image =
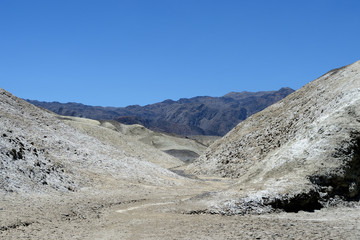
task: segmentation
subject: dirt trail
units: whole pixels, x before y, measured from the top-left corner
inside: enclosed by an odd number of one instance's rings
[[[161,202],[157,203],[145,204],[133,207],[129,207],[125,209],[117,210],[115,211],[118,213],[123,213],[134,210],[138,209],[145,208],[153,206],[159,206],[163,205],[174,204],[175,202],[173,201],[171,202]]]
[[[187,205],[182,203],[191,202],[191,198],[219,189],[223,189],[230,186],[234,182],[230,179],[204,178],[193,183],[191,188],[187,187],[157,187],[139,184],[112,186],[101,189],[86,189],[77,193],[54,196],[34,195],[23,196],[21,199],[17,196],[9,194],[3,197],[0,203],[0,239],[115,239],[248,239],[360,239],[360,208],[336,208],[307,213],[303,212],[295,213],[270,214],[259,216],[252,215],[242,216],[228,216],[204,214],[183,214]]]

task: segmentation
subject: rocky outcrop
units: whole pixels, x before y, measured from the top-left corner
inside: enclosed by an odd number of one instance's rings
[[[214,207],[217,211],[229,214],[235,213],[272,211],[277,208],[289,211],[308,210],[313,210],[335,201],[334,199],[347,200],[359,200],[360,196],[360,141],[360,61],[342,68],[332,70],[279,102],[252,116],[237,126],[224,137],[216,142],[193,164],[188,169],[194,172],[236,178],[240,179],[238,184],[230,190],[216,196],[219,204]]]
[[[73,103],[43,102],[27,100],[32,104],[42,107],[61,115],[84,117],[99,120],[116,120],[121,123],[128,124],[140,124],[152,130],[182,135],[215,135],[222,136],[242,121],[253,114],[282,99],[294,91],[289,88],[283,88],[277,91],[257,92],[232,92],[222,97],[196,97],[188,99],[183,98],[177,101],[168,100],[158,103],[142,106],[135,105],[122,108],[88,106],[81,104]]]

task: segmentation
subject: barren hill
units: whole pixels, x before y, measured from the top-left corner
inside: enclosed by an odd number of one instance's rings
[[[340,207],[322,209],[313,213],[279,213],[275,210],[312,210],[325,203],[329,205],[339,202],[339,198],[346,200],[358,200],[359,139],[358,135],[359,115],[358,63],[341,70],[331,72],[274,106],[241,124],[228,135],[210,148],[191,169],[202,173],[238,177],[236,179],[188,174],[183,167],[173,168],[184,163],[165,152],[179,157],[190,156],[195,153],[200,154],[204,147],[200,142],[207,144],[214,140],[211,136],[191,136],[191,140],[154,132],[139,125],[126,126],[114,121],[103,121],[57,115],[46,110],[38,108],[0,89],[0,239],[68,239],[290,239],[310,239],[316,237],[320,239],[359,239],[359,208]],[[226,217],[212,213],[231,214],[271,212],[265,215],[239,215]],[[261,147],[258,143],[268,144]],[[187,177],[178,176],[175,172]]]
[[[335,199],[350,200],[359,200],[360,196],[360,129],[360,61],[348,66],[330,71],[279,102],[252,116],[237,126],[224,137],[216,142],[193,164],[189,167],[193,172],[228,177],[238,178],[238,184],[225,193],[216,196],[223,202],[217,208],[229,213],[241,213],[251,211],[269,211],[273,208],[281,208],[289,211],[310,210],[321,208]]]
[[[69,125],[112,146],[123,150],[135,157],[146,160],[167,168],[175,167],[184,164],[176,160],[169,156],[169,154],[183,161],[191,161],[196,158],[205,151],[206,145],[198,140],[189,139],[152,131],[140,125],[125,125],[116,121],[106,120],[101,120],[101,121],[75,117],[63,116],[56,116]]]
[[[168,100],[158,103],[142,106],[135,105],[123,108],[107,107],[97,107],[74,103],[43,102],[27,100],[33,104],[42,107],[61,115],[73,116],[89,118],[99,120],[114,120],[126,124],[140,124],[152,130],[183,135],[216,135],[221,136],[225,134],[239,123],[255,113],[280,100],[295,90],[288,88],[283,88],[277,91],[257,92],[232,92],[222,97],[196,97],[188,99],[183,98],[177,101]]]
[[[171,180],[182,178],[159,165],[167,167],[176,166],[183,162],[151,147],[140,143],[132,143],[142,149],[142,154],[131,150],[129,141],[122,140],[120,135],[116,136],[116,132],[111,133],[109,129],[101,126],[97,127],[87,123],[82,123],[83,129],[89,130],[92,134],[81,131],[66,124],[55,115],[32,105],[12,95],[0,88],[0,148],[0,190],[7,191],[26,192],[51,190],[72,191],[102,183],[99,179],[117,179],[118,181],[137,182],[159,185],[178,184]],[[109,144],[110,140],[115,140],[114,144]],[[154,160],[160,165],[153,164]],[[94,177],[101,174],[101,178]]]

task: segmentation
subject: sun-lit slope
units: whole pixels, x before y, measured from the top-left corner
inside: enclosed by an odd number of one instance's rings
[[[141,142],[152,147],[160,150],[169,154],[177,157],[184,161],[192,160],[200,155],[205,151],[207,147],[203,144],[198,141],[189,138],[173,136],[163,133],[155,132],[148,129],[143,126],[137,124],[133,125],[127,125],[121,124],[115,121],[111,122],[116,126],[118,130],[126,136],[126,138],[132,141]]]
[[[300,208],[315,207],[321,201],[326,201],[336,196],[349,200],[360,198],[360,131],[360,61],[349,66],[331,71],[305,86],[278,103],[251,117],[237,126],[223,138],[214,143],[195,163],[189,166],[188,170],[198,173],[239,178],[239,184],[230,191],[223,195],[229,199],[239,197],[236,202],[227,202],[227,209],[233,211],[242,211],[243,202],[283,207],[293,204],[292,199],[302,199],[301,203],[296,203]]]
[[[106,144],[108,144],[113,147],[120,150],[125,151],[127,155],[133,157],[148,161],[163,167],[166,168],[170,168],[178,166],[183,164],[183,162],[176,158],[175,158],[156,148],[137,140],[139,139],[129,134],[119,131],[119,125],[123,125],[118,123],[116,128],[111,122],[104,121],[100,122],[100,121],[82,118],[75,117],[71,117],[59,116],[58,118],[62,119],[65,123],[91,136],[92,136]],[[144,129],[144,131],[153,132],[149,130]],[[129,128],[132,126],[124,126],[124,127]],[[139,128],[143,128],[141,125]]]
[[[181,177],[167,170],[144,159],[132,157],[119,147],[115,147],[105,141],[101,141],[65,124],[53,114],[38,108],[12,95],[4,90],[0,89],[0,183],[0,189],[8,191],[28,191],[50,189],[57,189],[65,191],[78,189],[82,186],[89,186],[100,183],[100,179],[110,178],[114,180],[122,180],[138,183],[168,185],[176,184],[180,181],[171,181]]]

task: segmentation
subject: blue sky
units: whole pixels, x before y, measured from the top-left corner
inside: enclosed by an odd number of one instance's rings
[[[49,0],[0,0],[0,86],[19,97],[46,101],[77,102],[91,105],[110,106],[144,105],[170,99],[187,98],[197,96],[221,96],[231,91],[248,91],[275,90],[285,86],[297,89],[331,69],[352,63],[360,59],[360,1],[355,0],[217,0]]]

